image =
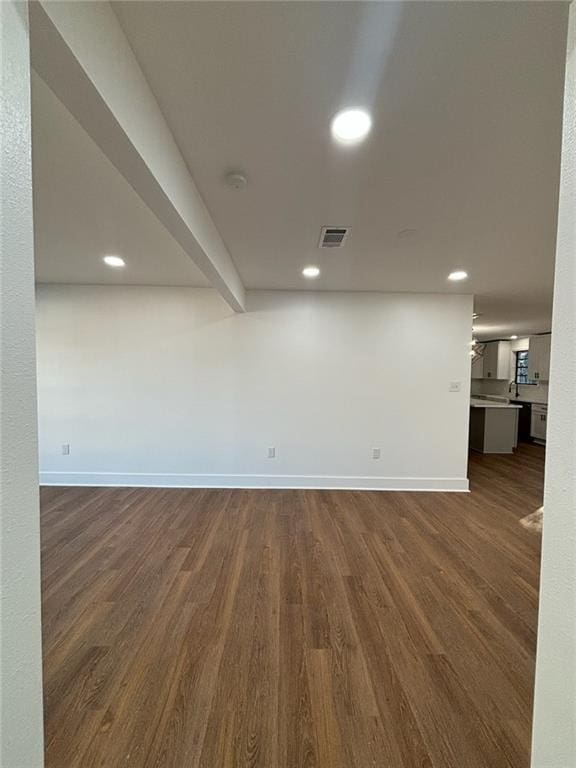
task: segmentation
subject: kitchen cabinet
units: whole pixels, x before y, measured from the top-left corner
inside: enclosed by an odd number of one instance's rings
[[[546,441],[547,419],[547,404],[533,404],[532,408],[531,423],[531,436],[536,442],[545,443]]]
[[[528,373],[530,381],[548,381],[550,369],[550,345],[551,339],[550,335],[544,335],[530,337],[529,344],[528,367]]]
[[[482,356],[478,356],[472,361],[471,372],[471,379],[482,379],[484,375],[483,373],[484,367],[484,359]]]
[[[474,376],[474,378],[510,380],[511,344],[503,340],[485,343],[482,359],[482,376]],[[477,368],[477,374],[479,369]]]
[[[504,404],[472,397],[470,415],[469,442],[471,449],[484,453],[503,453],[508,454],[512,453],[517,444],[518,432],[518,415],[521,409],[519,405]]]

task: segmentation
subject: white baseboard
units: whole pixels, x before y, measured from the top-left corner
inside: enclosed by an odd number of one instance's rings
[[[50,486],[97,486],[120,487],[204,488],[269,489],[296,489],[413,491],[468,492],[469,486],[468,478],[404,478],[360,476],[260,475],[251,475],[245,474],[223,475],[121,473],[65,472],[40,472],[40,484]]]

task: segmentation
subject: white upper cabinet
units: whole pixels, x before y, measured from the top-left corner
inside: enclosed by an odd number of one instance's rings
[[[482,357],[474,361],[472,368],[472,378],[498,379],[509,380],[511,376],[510,364],[511,358],[511,347],[509,342],[503,341],[487,342],[484,346]]]
[[[550,335],[530,337],[529,344],[528,367],[529,379],[532,381],[548,381],[550,370],[550,343],[551,339]]]
[[[482,356],[478,356],[473,359],[471,369],[471,379],[482,379],[484,374],[483,375],[484,365],[484,360]]]

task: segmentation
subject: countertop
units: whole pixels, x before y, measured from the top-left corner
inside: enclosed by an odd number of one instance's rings
[[[488,408],[511,409],[519,409],[523,406],[517,404],[500,402],[492,400],[482,399],[472,397],[470,401],[471,407],[476,408]]]

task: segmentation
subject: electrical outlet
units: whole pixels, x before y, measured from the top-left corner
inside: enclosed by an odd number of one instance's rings
[[[375,459],[380,459],[381,457],[381,449],[379,448],[373,448],[372,451],[372,458]]]
[[[449,391],[452,392],[461,392],[461,388],[462,384],[458,381],[453,381],[455,382],[450,382],[449,387]]]
[[[267,455],[269,459],[272,459],[276,457],[276,448],[273,446],[269,447],[268,446],[268,450]]]
[[[66,456],[70,454],[70,444],[62,444],[61,449],[61,454]]]

